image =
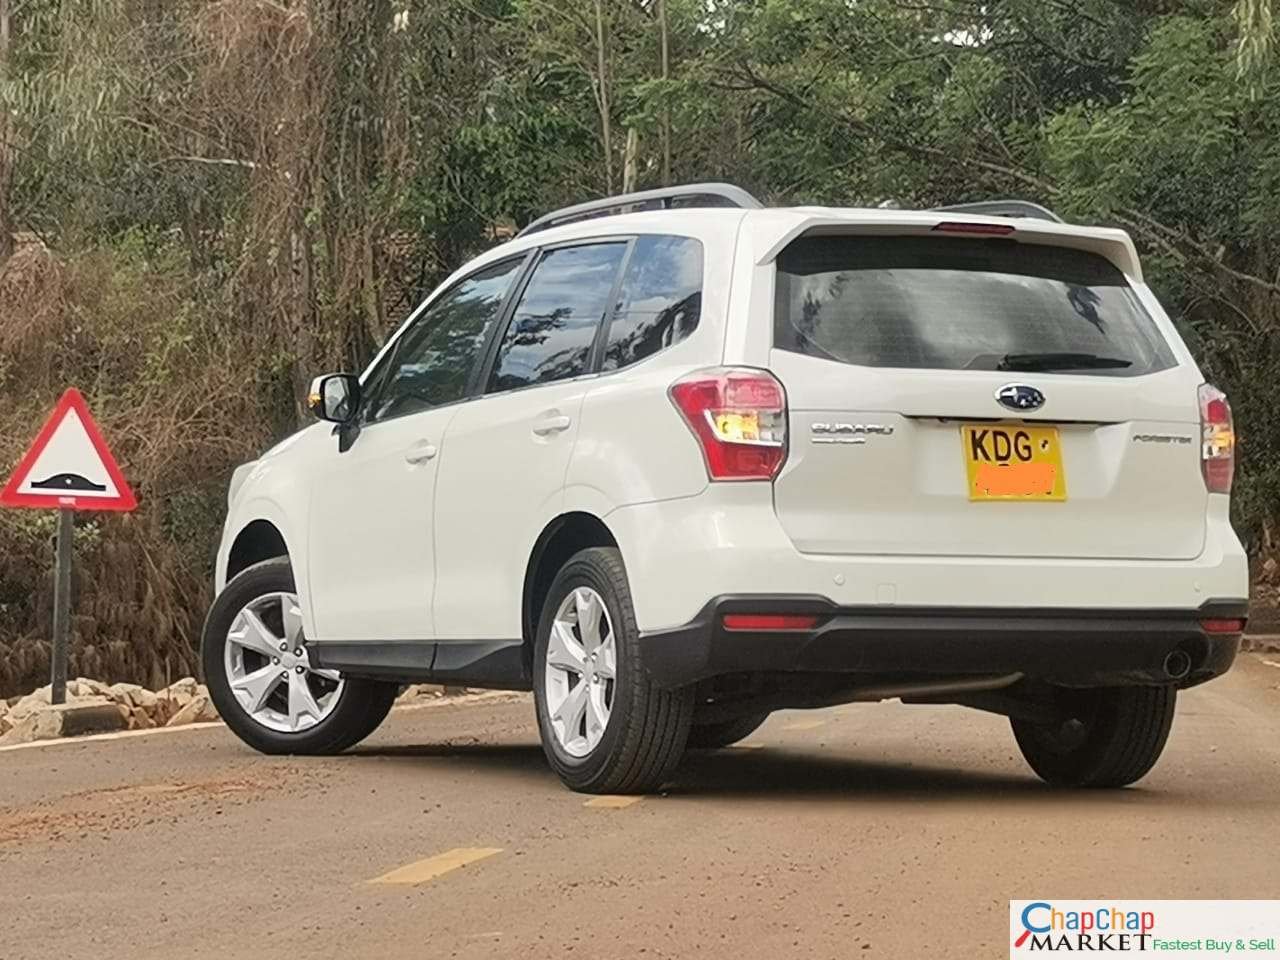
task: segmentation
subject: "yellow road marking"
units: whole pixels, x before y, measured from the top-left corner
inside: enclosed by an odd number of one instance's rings
[[[644,799],[640,796],[602,795],[588,800],[583,804],[585,807],[615,809],[626,808]]]
[[[730,745],[729,749],[746,750],[754,750],[763,749],[765,744],[757,742],[741,742]]]
[[[400,867],[370,881],[370,883],[387,884],[420,884],[434,879],[448,872],[502,852],[502,848],[456,848],[426,859]]]
[[[1269,666],[1276,667],[1280,668],[1280,662],[1273,661],[1268,659],[1262,659],[1262,663]]]
[[[802,731],[815,729],[824,725],[826,721],[820,720],[806,720],[802,721],[798,721],[785,725],[783,729],[789,731]]]

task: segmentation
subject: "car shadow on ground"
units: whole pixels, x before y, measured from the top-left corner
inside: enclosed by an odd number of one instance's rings
[[[690,750],[660,794],[678,798],[866,799],[911,800],[943,803],[954,799],[1004,801],[1095,803],[1099,805],[1174,802],[1178,796],[1161,789],[1145,789],[1141,786],[1115,791],[1064,790],[1047,786],[1031,775],[961,767],[948,767],[837,756],[819,756],[809,752],[771,746],[753,749]],[[556,782],[538,744],[494,744],[458,741],[428,744],[396,745],[366,745],[350,752],[353,757],[376,758],[409,764],[443,760],[463,762],[478,773],[552,783]]]

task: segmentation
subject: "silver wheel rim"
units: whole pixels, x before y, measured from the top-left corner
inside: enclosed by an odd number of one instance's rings
[[[277,732],[296,733],[310,729],[325,719],[336,706],[345,684],[337,671],[316,668],[310,665],[297,595],[286,592],[263,594],[244,606],[233,619],[224,649],[224,665],[231,692],[245,713],[260,725]]]
[[[578,587],[565,596],[555,615],[548,640],[544,676],[544,691],[547,713],[558,746],[571,757],[585,757],[598,746],[607,728],[616,689],[617,656],[614,631],[607,607],[599,593],[589,587]]]

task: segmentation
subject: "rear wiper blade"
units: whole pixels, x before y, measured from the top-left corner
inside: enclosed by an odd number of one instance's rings
[[[1054,352],[1007,354],[996,365],[996,370],[1013,371],[1042,371],[1084,369],[1120,369],[1132,366],[1132,361],[1124,359],[1084,353]]]

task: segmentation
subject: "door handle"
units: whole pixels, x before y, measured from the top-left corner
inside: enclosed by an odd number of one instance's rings
[[[426,441],[421,441],[408,448],[405,452],[404,456],[406,461],[410,464],[418,464],[423,463],[435,457],[438,451],[434,445]]]
[[[535,422],[531,432],[538,436],[546,436],[566,430],[571,425],[571,417],[564,415],[557,415],[544,417]]]

